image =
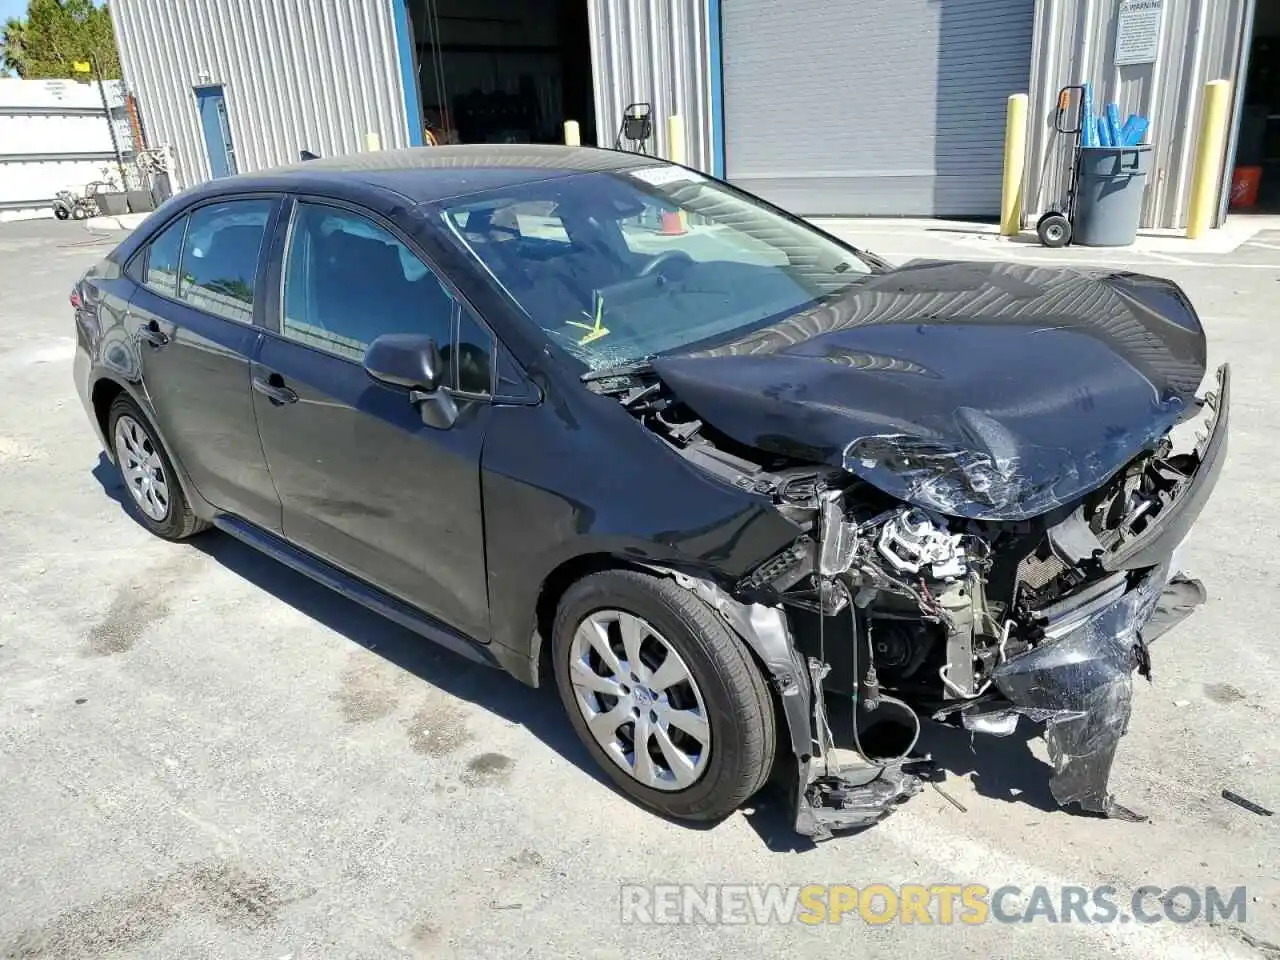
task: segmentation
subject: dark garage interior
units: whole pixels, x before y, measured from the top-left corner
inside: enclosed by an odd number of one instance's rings
[[[570,118],[580,123],[582,143],[595,143],[595,131],[587,0],[409,0],[409,14],[416,41],[416,64],[424,123],[437,143],[563,143],[563,123]]]
[[[1255,9],[1252,36],[1247,44],[1248,67],[1243,80],[1243,105],[1241,111],[1234,166],[1231,172],[1231,213],[1280,213],[1280,0],[1259,0]]]

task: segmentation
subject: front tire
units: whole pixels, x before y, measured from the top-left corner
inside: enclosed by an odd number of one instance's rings
[[[172,463],[150,423],[132,398],[122,393],[111,405],[108,417],[108,434],[126,492],[126,497],[137,519],[152,533],[164,539],[174,541],[183,540],[205,529],[207,524],[195,516],[185,496]]]
[[[576,733],[597,762],[626,795],[644,806],[676,819],[711,821],[726,817],[760,789],[772,769],[776,744],[773,699],[763,676],[740,639],[697,596],[668,577],[616,569],[588,576],[570,588],[560,603],[553,634],[554,673],[561,698]]]

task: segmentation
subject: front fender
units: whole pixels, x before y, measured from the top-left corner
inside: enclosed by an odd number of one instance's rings
[[[599,555],[688,571],[713,580],[735,582],[798,538],[803,531],[775,509],[769,499],[719,482],[671,451],[610,400],[558,411],[553,404],[495,409],[485,441],[481,473],[492,639],[527,657],[533,653],[538,598],[556,573],[588,556]]]

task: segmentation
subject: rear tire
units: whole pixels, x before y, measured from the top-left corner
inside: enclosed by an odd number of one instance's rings
[[[207,528],[209,524],[195,516],[185,496],[172,463],[152,426],[137,404],[128,394],[122,393],[113,401],[108,414],[108,440],[112,445],[128,503],[136,518],[153,534],[169,541],[183,540]]]
[[[553,632],[553,668],[561,699],[580,740],[621,791],[641,805],[676,819],[713,822],[730,814],[762,787],[773,767],[777,727],[772,696],[762,674],[743,643],[702,600],[670,578],[626,570],[597,572],[573,585],[561,600]],[[637,737],[650,745],[642,758],[636,749]],[[628,651],[639,651],[637,670]],[[611,687],[611,676],[623,681]]]
[[[77,205],[72,208],[71,215],[74,220],[82,220],[88,218],[88,212],[84,207]]]

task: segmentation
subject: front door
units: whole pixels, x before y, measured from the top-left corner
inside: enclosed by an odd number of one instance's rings
[[[195,87],[195,95],[212,178],[219,178],[237,174],[234,146],[231,135],[223,86]]]
[[[283,272],[282,312],[276,333],[268,330],[253,368],[255,408],[269,467],[282,501],[284,534],[290,541],[482,642],[490,638],[479,477],[481,450],[490,415],[488,370],[470,382],[464,369],[462,387],[474,387],[475,400],[459,399],[461,416],[449,430],[427,427],[407,391],[380,385],[370,378],[360,363],[368,343],[385,332],[411,332],[432,334],[446,357],[456,356],[460,337],[469,355],[492,355],[492,341],[473,320],[462,321],[459,305],[425,264],[401,240],[371,218],[341,207],[297,202]]]
[[[139,343],[142,381],[160,433],[202,496],[216,507],[278,532],[280,524],[280,504],[266,466],[251,399],[249,366],[262,332],[254,317],[263,310],[261,257],[280,202],[260,197],[217,201],[199,207],[162,230],[130,264],[130,271],[140,284],[129,305],[126,325]]]

